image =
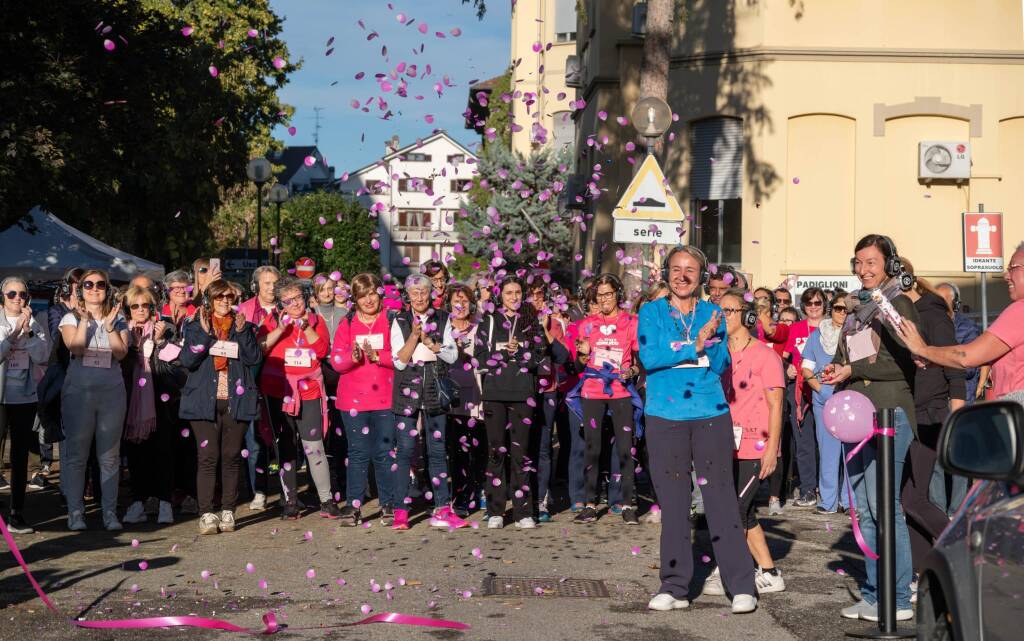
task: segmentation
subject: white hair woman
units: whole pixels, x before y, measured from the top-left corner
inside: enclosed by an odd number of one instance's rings
[[[31,533],[32,529],[24,519],[23,512],[27,481],[29,444],[37,437],[32,430],[37,408],[36,378],[33,371],[34,366],[45,366],[49,357],[50,346],[45,328],[40,325],[31,314],[30,295],[25,281],[18,277],[7,277],[0,286],[3,297],[3,312],[0,316],[0,411],[11,436],[11,508],[5,519],[11,532],[16,534]]]

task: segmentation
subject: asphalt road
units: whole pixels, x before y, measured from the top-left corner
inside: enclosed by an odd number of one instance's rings
[[[436,530],[420,519],[409,532],[394,532],[375,521],[368,527],[343,528],[312,513],[297,522],[280,522],[275,509],[257,514],[240,507],[236,533],[199,537],[195,517],[181,517],[174,526],[139,525],[114,535],[102,530],[97,510],[88,515],[90,531],[67,532],[55,491],[49,488],[29,495],[34,516],[49,515],[37,533],[16,539],[39,582],[67,616],[48,613],[0,541],[0,640],[64,641],[68,639],[231,638],[231,633],[201,630],[90,631],[73,628],[66,620],[77,613],[88,620],[188,614],[221,618],[246,627],[259,627],[261,614],[272,610],[287,627],[281,638],[340,639],[593,639],[615,641],[822,640],[843,638],[843,631],[867,626],[839,618],[839,609],[853,602],[862,565],[845,516],[822,516],[790,507],[782,517],[762,517],[773,553],[788,585],[786,592],[766,595],[753,615],[731,615],[726,597],[697,596],[688,610],[664,613],[646,611],[646,603],[658,586],[658,525],[629,527],[613,514],[590,526],[573,525],[567,512],[533,531],[476,529]],[[348,628],[339,626],[362,619],[364,604],[375,612],[393,612],[454,620],[473,626],[464,632],[380,624]],[[540,593],[523,596],[485,596],[484,583],[490,576],[502,587],[510,576],[541,578]],[[573,579],[603,580],[609,596],[559,596],[558,592],[573,586]],[[701,557],[711,553],[706,531],[697,531],[695,592],[711,568]]]

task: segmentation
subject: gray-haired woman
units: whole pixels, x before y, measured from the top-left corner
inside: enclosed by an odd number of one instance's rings
[[[166,290],[167,302],[161,310],[161,315],[170,318],[179,332],[185,319],[191,317],[195,311],[195,306],[191,304],[192,280],[184,270],[176,270],[166,275],[163,282]]]

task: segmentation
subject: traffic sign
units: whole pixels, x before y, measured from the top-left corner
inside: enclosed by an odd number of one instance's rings
[[[613,211],[613,218],[620,219],[683,221],[684,214],[677,200],[666,188],[664,175],[654,155],[648,155],[620,198]]]
[[[663,221],[628,219],[621,218],[614,221],[614,229],[613,242],[620,243],[630,243],[647,244],[651,243],[671,245],[676,245],[681,242],[682,230],[681,222],[675,221]]]
[[[989,212],[963,212],[963,227],[964,271],[979,273],[1000,273],[1004,270],[1002,214]]]

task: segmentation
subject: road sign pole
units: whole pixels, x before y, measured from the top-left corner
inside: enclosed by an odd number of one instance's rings
[[[988,326],[988,315],[987,292],[987,273],[982,271],[980,280],[981,284],[980,297],[982,321],[982,330],[987,332]],[[984,203],[979,203],[978,208],[979,213],[984,213]]]

